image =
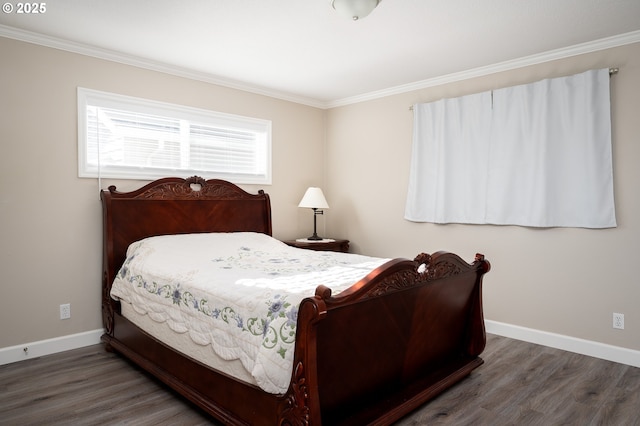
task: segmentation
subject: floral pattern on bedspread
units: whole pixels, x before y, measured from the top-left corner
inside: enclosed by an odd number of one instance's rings
[[[249,233],[223,233],[219,234],[194,234],[153,237],[132,244],[127,253],[127,257],[113,284],[111,296],[131,304],[138,313],[146,314],[156,322],[166,322],[174,332],[188,333],[194,342],[203,345],[210,345],[217,354],[227,360],[238,359],[264,391],[279,394],[286,392],[291,376],[298,310],[298,306],[304,297],[312,296],[318,284],[328,285],[335,294],[347,288],[387,260],[351,254],[296,249],[263,234]]]

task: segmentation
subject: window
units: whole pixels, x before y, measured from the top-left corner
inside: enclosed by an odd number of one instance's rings
[[[199,175],[205,178],[222,178],[236,183],[255,184],[271,184],[271,121],[226,114],[177,105],[78,88],[78,127],[79,177],[94,177],[149,180],[168,176],[183,177]]]

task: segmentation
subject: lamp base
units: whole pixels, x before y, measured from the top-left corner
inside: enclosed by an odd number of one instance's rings
[[[323,240],[323,238],[318,236],[318,235],[314,233],[315,234],[307,238],[307,240],[317,241],[319,240]]]

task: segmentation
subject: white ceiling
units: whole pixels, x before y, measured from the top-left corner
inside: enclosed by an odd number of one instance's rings
[[[345,20],[333,10],[326,0],[52,0],[46,3],[46,12],[39,15],[0,13],[0,35],[149,67],[322,107],[333,106],[426,82],[506,63],[522,63],[526,59],[541,61],[561,52],[581,52],[575,46],[608,46],[606,42],[623,44],[640,40],[640,0],[385,0],[367,17],[358,21]]]

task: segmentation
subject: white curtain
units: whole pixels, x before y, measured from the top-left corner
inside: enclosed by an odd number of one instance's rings
[[[616,226],[613,193],[609,81],[608,68],[479,94],[414,106],[414,135],[410,177],[405,215],[406,219],[419,222],[515,225],[538,227],[568,227],[607,228]]]
[[[463,223],[484,223],[484,206],[486,198],[487,175],[486,168],[489,153],[484,144],[477,141],[485,141],[490,137],[491,123],[491,93],[481,93],[454,99],[445,99],[431,103],[414,105],[414,137],[406,218],[410,220],[440,223],[454,222]]]

